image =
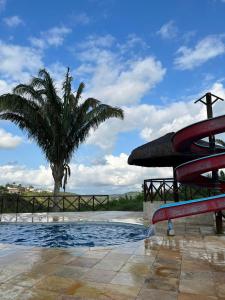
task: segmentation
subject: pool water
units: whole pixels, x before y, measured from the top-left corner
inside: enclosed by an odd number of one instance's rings
[[[113,223],[90,223],[86,222],[84,223],[67,223],[57,224],[53,223],[43,224],[0,224],[0,243],[7,243],[11,244],[44,247],[70,247],[85,246],[89,247],[100,246],[118,245],[123,243],[136,241],[147,238],[147,230],[144,226],[140,225]]]

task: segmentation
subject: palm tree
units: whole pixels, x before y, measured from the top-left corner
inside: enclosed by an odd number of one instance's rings
[[[100,101],[93,98],[89,98],[84,101],[81,100],[81,96],[84,89],[84,83],[80,83],[77,91],[73,94],[71,85],[73,79],[68,68],[62,87],[62,96],[58,95],[53,79],[45,69],[39,70],[38,77],[34,77],[29,84],[19,84],[13,89],[13,93],[0,96],[0,119],[9,120],[18,125],[20,129],[24,130],[28,133],[28,137],[34,139],[40,147],[45,155],[46,159],[49,161],[54,181],[54,197],[58,194],[61,187],[65,188],[70,171],[69,163],[74,152],[87,137],[91,128],[95,129],[103,122],[107,119],[114,117],[123,119],[123,113],[122,109],[101,103]]]

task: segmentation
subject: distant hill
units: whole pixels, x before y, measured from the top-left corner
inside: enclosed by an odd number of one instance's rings
[[[116,200],[120,198],[127,198],[125,197],[130,198],[134,198],[141,193],[138,191],[132,191],[130,192],[129,192],[121,194],[113,194],[108,196],[110,196],[110,200]]]

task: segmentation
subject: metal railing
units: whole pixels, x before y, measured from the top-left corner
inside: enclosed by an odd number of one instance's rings
[[[0,194],[0,214],[9,213],[28,213],[51,212],[55,211],[64,212],[89,211],[102,210],[107,210],[109,206],[109,195],[60,195],[56,197],[49,195],[44,195],[26,196],[15,194]]]
[[[149,202],[161,201],[165,203],[169,201],[184,201],[194,199],[216,195],[221,193],[220,191],[213,189],[202,188],[194,187],[178,183],[172,178],[160,178],[158,179],[148,179],[144,180],[144,201],[151,201]]]

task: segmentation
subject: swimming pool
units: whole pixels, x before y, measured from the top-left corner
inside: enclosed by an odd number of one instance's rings
[[[76,222],[72,223],[63,223],[59,224],[55,223],[41,224],[0,224],[0,243],[5,243],[41,247],[64,247],[66,248],[71,247],[88,246],[86,247],[119,245],[128,242],[132,242],[144,239],[147,234],[147,229],[142,225],[119,223],[102,223],[80,222]]]

